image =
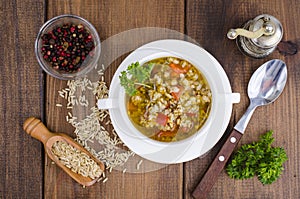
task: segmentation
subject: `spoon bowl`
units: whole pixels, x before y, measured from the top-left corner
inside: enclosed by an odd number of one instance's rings
[[[260,105],[263,105],[271,103],[277,99],[283,90],[286,83],[287,77],[287,73],[286,64],[282,61],[278,59],[274,59],[269,61],[265,63],[255,71],[250,80],[248,86],[248,95],[250,99],[251,100],[258,101],[262,101]]]
[[[265,63],[258,68],[252,75],[248,84],[248,96],[250,100],[250,104],[245,113],[235,126],[234,129],[243,134],[248,124],[255,109],[259,106],[267,105],[275,101],[279,96],[282,92],[285,86],[287,78],[287,71],[286,64],[282,61],[278,59],[274,59]]]

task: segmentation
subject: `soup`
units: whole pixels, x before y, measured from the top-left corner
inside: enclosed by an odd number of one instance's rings
[[[212,100],[212,96],[210,88],[206,79],[197,68],[185,60],[173,57],[164,57],[152,60],[142,65],[142,67],[147,67],[151,66],[151,72],[149,77],[144,84],[136,84],[136,92],[131,96],[127,94],[126,99],[127,113],[131,121],[138,130],[146,136],[157,141],[170,142],[182,140],[196,133],[204,124],[208,117],[211,108]]]

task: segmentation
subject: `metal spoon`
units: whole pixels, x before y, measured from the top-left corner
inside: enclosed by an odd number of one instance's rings
[[[252,115],[255,109],[259,106],[270,104],[276,100],[282,92],[285,86],[287,78],[287,70],[286,65],[283,61],[276,59],[269,61],[265,63],[256,70],[252,76],[249,82],[248,87],[248,95],[250,100],[250,104],[244,115],[242,117],[238,122],[215,158],[198,185],[192,194],[194,198],[206,198],[209,192],[213,186],[216,181],[219,174],[221,172],[233,151],[235,147],[238,143],[245,131],[246,127],[249,122]]]

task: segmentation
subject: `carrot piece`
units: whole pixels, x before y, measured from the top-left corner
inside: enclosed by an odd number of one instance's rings
[[[177,92],[172,92],[170,93],[176,101],[178,101],[183,92],[184,88],[182,86],[178,86],[176,87],[180,90]]]
[[[171,92],[171,94],[174,98],[177,102],[178,101],[180,96],[180,92]]]
[[[172,131],[160,131],[155,135],[159,138],[164,137],[174,137],[176,134],[176,132]]]
[[[168,131],[165,131],[161,130],[156,133],[152,136],[151,137],[152,139],[166,141],[161,139],[165,138],[169,139],[169,141],[171,141],[170,139],[172,139],[177,135],[178,131],[178,127],[176,124],[173,129]]]
[[[170,63],[169,65],[172,69],[173,71],[180,74],[181,73],[187,73],[188,69],[189,71],[190,66],[188,64],[187,66],[183,68],[182,66],[178,64]]]

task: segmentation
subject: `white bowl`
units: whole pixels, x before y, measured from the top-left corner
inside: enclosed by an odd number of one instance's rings
[[[98,101],[98,107],[101,109],[109,109],[110,117],[116,132],[122,141],[135,153],[147,159],[155,162],[168,164],[184,162],[194,159],[206,153],[215,145],[225,132],[231,116],[233,103],[238,103],[240,99],[240,95],[232,92],[230,84],[225,72],[215,58],[202,48],[191,43],[179,40],[161,40],[149,43],[137,49],[133,52],[123,61],[114,75],[110,86],[109,99],[103,99]],[[211,89],[212,95],[212,107],[208,118],[204,125],[193,135],[183,140],[175,142],[160,142],[147,137],[137,130],[131,122],[126,112],[125,99],[125,90],[120,84],[119,78],[121,71],[125,71],[130,64],[137,61],[141,64],[157,58],[169,56],[176,57],[186,60],[199,69],[206,78]]]

